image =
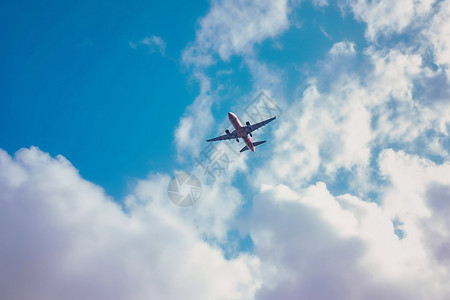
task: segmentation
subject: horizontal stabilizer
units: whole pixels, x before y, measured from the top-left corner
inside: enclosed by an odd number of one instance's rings
[[[267,141],[257,141],[259,142],[254,142],[253,144],[255,147],[266,142]]]
[[[257,141],[259,142],[254,142],[253,144],[255,147],[262,144],[266,142],[267,141]],[[240,151],[241,152],[243,152],[249,150],[248,146],[243,147]]]
[[[243,152],[249,150],[248,146],[243,147],[240,151],[241,152]]]

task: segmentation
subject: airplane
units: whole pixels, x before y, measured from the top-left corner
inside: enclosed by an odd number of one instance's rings
[[[267,141],[263,141],[253,142],[251,138],[252,136],[252,132],[257,129],[263,126],[277,118],[274,117],[252,125],[249,121],[246,122],[246,126],[242,126],[237,116],[233,112],[228,112],[228,118],[235,129],[232,133],[227,129],[225,130],[226,134],[221,136],[216,137],[211,139],[208,139],[207,142],[216,141],[237,139],[235,140],[239,143],[239,137],[243,139],[246,145],[245,147],[240,150],[241,153],[247,150],[252,150],[250,151],[255,152],[255,147],[266,142]]]

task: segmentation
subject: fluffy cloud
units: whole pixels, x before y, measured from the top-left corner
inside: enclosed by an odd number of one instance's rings
[[[428,296],[434,299],[444,299],[450,292],[447,286],[450,264],[447,252],[450,227],[447,216],[449,210],[450,166],[447,162],[440,165],[419,157],[391,150],[382,151],[378,160],[381,173],[390,184],[383,192],[382,204],[370,203],[349,194],[338,196],[331,195],[324,183],[319,182],[306,188],[291,188],[287,185],[263,185],[254,200],[249,229],[255,248],[254,255],[240,254],[235,259],[225,260],[221,250],[203,241],[199,236],[209,231],[198,224],[208,224],[197,210],[202,208],[201,203],[191,211],[175,208],[164,195],[169,178],[163,175],[153,175],[139,183],[133,194],[127,197],[123,208],[104,195],[100,188],[82,179],[74,167],[63,157],[52,158],[36,148],[19,150],[13,159],[4,152],[0,152],[0,223],[2,247],[0,251],[2,292],[5,299],[19,299],[32,297],[37,299],[113,297],[119,299],[165,298],[214,299],[271,299],[276,298],[293,299],[304,297],[311,299],[394,298],[421,299]],[[208,196],[201,201],[231,198],[238,196],[232,193],[224,197],[226,190]],[[404,231],[401,239],[395,233],[396,228]]]
[[[439,10],[437,14],[433,16],[428,30],[425,31],[425,36],[430,39],[434,49],[435,61],[438,65],[442,66],[447,72],[447,79],[450,79],[449,69],[450,65],[450,21],[449,23],[450,15],[450,1],[446,0],[439,4]]]
[[[373,41],[377,39],[380,35],[387,36],[397,33],[403,32],[407,27],[416,22],[419,26],[421,18],[425,17],[432,10],[432,6],[435,0],[413,0],[391,1],[378,0],[374,1],[362,0],[347,0],[345,4],[349,5],[356,18],[366,23],[367,25],[366,36]]]
[[[427,40],[418,40],[423,44],[399,44],[389,50],[371,46],[364,50],[362,62],[371,67],[363,69],[348,67],[360,63],[350,42],[341,42],[334,45],[317,72],[317,77],[309,78],[309,85],[279,121],[280,126],[276,132],[274,154],[264,167],[259,168],[256,186],[261,188],[260,194],[255,197],[250,231],[255,244],[255,254],[261,261],[263,285],[257,294],[257,299],[295,299],[299,298],[318,299],[421,299],[425,298],[446,299],[450,294],[447,284],[450,270],[448,251],[449,223],[445,217],[449,206],[450,176],[448,143],[449,103],[444,96],[448,91],[447,83],[431,85],[436,91],[420,90],[425,84],[441,77],[441,68],[446,68],[445,58],[441,55],[445,50],[445,29],[448,22],[443,17],[447,12],[447,3],[442,2],[432,22],[434,31],[443,35],[430,35],[439,69],[435,70],[424,63],[423,49],[427,47]],[[364,9],[363,19],[368,22],[367,34],[370,42],[379,35],[403,31],[418,16],[425,16],[430,10],[430,3],[410,2],[414,7],[413,11],[393,21],[397,4],[360,2],[353,5],[379,5],[375,11]],[[325,184],[317,181],[324,180],[332,184],[337,180],[347,185],[345,195],[332,195]],[[389,7],[393,15],[382,21],[370,18]],[[377,202],[370,202],[367,191],[377,192]],[[391,146],[402,149],[411,154],[390,149],[382,150]],[[445,163],[439,164],[424,157],[431,157]]]
[[[450,206],[449,190],[450,184],[450,163],[439,165],[421,157],[408,155],[402,151],[398,152],[387,150],[380,154],[380,169],[383,175],[387,177],[392,184],[387,190],[384,205],[391,217],[399,220],[406,237],[410,240],[414,249],[421,249],[426,258],[432,259],[435,264],[444,267],[443,271],[448,275],[450,265],[446,251],[450,246],[448,239],[450,232],[450,224],[445,216]]]
[[[339,42],[333,45],[333,46],[330,51],[330,54],[336,55],[347,54],[354,54],[355,52],[355,44],[351,42],[345,41],[341,42]]]
[[[175,140],[179,160],[182,160],[189,156],[193,156],[198,154],[205,135],[209,130],[213,123],[213,118],[211,114],[211,106],[213,102],[210,80],[203,72],[196,72],[194,76],[200,84],[200,93],[196,98],[192,104],[188,106],[175,131]]]
[[[423,65],[423,61],[421,55],[403,46],[398,48],[377,50],[372,46],[363,51],[363,61],[371,68],[357,72],[351,67],[361,63],[355,55],[353,44],[349,42],[339,42],[332,46],[328,56],[318,66],[317,77],[309,78],[309,85],[279,121],[280,126],[275,133],[275,154],[269,161],[271,172],[262,170],[259,174],[261,180],[290,181],[297,187],[302,186],[318,178],[333,180],[339,171],[346,170],[354,174],[350,177],[358,181],[348,183],[357,187],[361,193],[365,188],[374,189],[378,188],[368,186],[371,170],[370,164],[379,149],[391,145],[428,156],[448,157],[449,153],[444,144],[448,137],[447,125],[450,121],[449,116],[450,105],[446,102],[427,101],[423,94],[416,92],[417,83],[436,76],[436,72]],[[444,85],[438,88],[444,90],[448,87]]]
[[[373,104],[371,112],[374,132],[377,138],[377,144],[393,144],[400,145],[410,151],[424,155],[438,155],[442,157],[448,157],[449,152],[443,145],[444,140],[449,138],[446,124],[450,121],[450,103],[436,100],[434,94],[448,93],[450,87],[445,84],[435,86],[434,91],[432,85],[424,87],[425,83],[439,76],[440,71],[433,71],[424,65],[420,55],[409,50],[401,49],[374,51],[370,48],[367,52],[374,66],[373,72],[366,77],[365,86]],[[418,91],[421,86],[425,88],[426,92]],[[426,147],[420,144],[426,142]]]
[[[354,81],[337,83],[330,94],[321,94],[314,85],[310,87],[303,93],[303,99],[297,102],[284,117],[276,133],[275,148],[275,155],[270,163],[275,173],[282,179],[293,179],[297,186],[305,184],[322,166],[326,174],[332,175],[341,167],[351,168],[355,165],[365,165],[369,162],[370,152],[369,142],[372,137],[370,115],[363,101],[358,100],[365,96],[364,91]],[[289,138],[296,135],[295,139]]]
[[[171,204],[165,193],[169,178],[163,175],[155,175],[140,183],[133,194],[128,196],[123,208],[105,195],[102,189],[82,179],[75,168],[62,156],[53,158],[35,147],[18,151],[13,158],[1,149],[0,154],[0,239],[2,246],[0,250],[0,287],[3,299],[96,299],[103,298],[126,299],[221,299],[250,299],[259,284],[257,273],[258,262],[256,258],[242,254],[231,260],[226,260],[221,250],[204,242],[201,237],[203,231],[195,226],[195,210],[183,211]]]
[[[260,194],[255,198],[251,226],[251,233],[255,243],[255,253],[261,261],[264,279],[263,287],[258,291],[257,299],[296,299],[300,298],[315,299],[422,299],[428,297],[435,299],[445,299],[450,293],[447,283],[450,270],[447,238],[450,233],[450,224],[444,216],[450,206],[448,195],[450,187],[450,164],[437,165],[431,161],[388,149],[380,154],[379,162],[382,173],[392,186],[384,190],[381,203],[368,202],[348,194],[335,197],[329,192],[325,184],[320,182],[303,189],[292,189],[285,185],[263,185]],[[397,237],[393,220],[397,220],[404,234],[402,238]]]
[[[264,39],[278,35],[287,28],[289,23],[287,18],[288,6],[286,0],[268,1],[250,1],[216,1],[211,4],[210,12],[200,21],[200,27],[196,35],[196,39],[194,43],[186,48],[183,54],[183,59],[185,63],[200,66],[206,66],[211,65],[214,61],[214,55],[217,54],[223,60],[228,60],[230,56],[235,54],[242,55],[252,53],[254,43],[261,43]]]

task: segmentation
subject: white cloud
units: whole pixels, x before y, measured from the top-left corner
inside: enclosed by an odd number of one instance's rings
[[[319,64],[318,77],[310,78],[309,85],[300,97],[291,104],[286,114],[279,120],[280,126],[275,133],[275,155],[268,161],[271,171],[261,170],[259,180],[274,182],[290,180],[296,187],[303,186],[316,176],[327,176],[330,180],[343,168],[354,173],[351,177],[358,181],[350,184],[362,192],[365,186],[370,189],[377,188],[366,186],[369,181],[370,163],[374,150],[385,145],[396,145],[422,155],[437,155],[441,157],[448,157],[449,153],[444,144],[444,135],[448,137],[447,126],[449,119],[450,105],[446,102],[430,102],[414,96],[416,83],[435,75],[432,71],[423,65],[421,56],[404,47],[388,50],[375,50],[372,46],[364,51],[364,61],[374,68],[361,74],[356,74],[350,66],[360,63],[354,56],[348,56],[336,49],[353,49],[338,42],[332,48],[327,58]],[[426,147],[419,143],[426,143]]]
[[[193,157],[198,155],[203,144],[206,132],[209,132],[214,120],[211,114],[211,106],[213,102],[213,93],[211,90],[210,78],[201,72],[195,72],[194,76],[200,84],[200,93],[196,98],[192,104],[188,106],[175,131],[175,140],[179,160],[185,159],[188,157]]]
[[[105,195],[101,188],[82,179],[75,168],[62,156],[52,158],[47,154],[34,147],[30,149],[20,149],[13,158],[0,149],[0,265],[0,287],[3,299],[96,299],[103,298],[126,299],[250,299],[259,284],[257,258],[242,254],[231,260],[226,260],[220,249],[201,240],[202,230],[195,225],[196,209],[181,210],[170,203],[165,193],[169,178],[164,175],[155,175],[140,183],[134,193],[129,196],[125,204],[126,214],[120,206]],[[236,192],[227,194],[231,197],[236,197]]]
[[[375,50],[372,46],[366,50],[366,52],[374,68],[372,72],[368,77],[366,81],[367,86],[372,89],[379,100],[375,102],[384,101],[389,97],[391,97],[398,101],[412,101],[413,80],[423,72],[422,67],[422,59],[420,55],[416,53],[411,53],[406,49]]]
[[[263,287],[257,292],[257,299],[292,299],[296,298],[319,299],[421,299],[425,298],[446,299],[450,294],[447,282],[450,274],[449,238],[450,224],[445,216],[449,209],[450,173],[448,142],[449,102],[442,99],[435,101],[436,95],[446,95],[447,84],[436,85],[437,92],[430,94],[418,91],[418,86],[441,75],[440,70],[434,71],[423,62],[423,44],[418,47],[416,41],[397,45],[390,49],[381,49],[371,46],[364,51],[362,61],[351,55],[355,49],[344,44],[335,44],[327,57],[318,66],[317,77],[309,78],[308,86],[279,121],[280,127],[275,133],[275,150],[267,164],[258,168],[254,187],[261,187],[261,193],[255,197],[251,231],[257,257],[261,260]],[[371,20],[366,34],[374,41],[379,34],[389,35],[395,32],[401,32],[414,21],[407,11],[403,18],[395,19],[397,3],[357,2],[361,5],[380,5],[373,11],[363,10],[366,21],[386,9],[394,9],[385,21]],[[334,196],[319,179],[333,184],[337,179],[342,181],[347,194]],[[424,16],[431,10],[427,3],[414,2],[413,16]],[[377,193],[377,203],[366,201],[369,191]],[[338,178],[341,169],[347,169],[347,178]],[[350,67],[362,62],[371,68]],[[444,163],[438,164],[424,157],[432,157]],[[392,145],[409,153],[388,149]],[[396,231],[402,231],[402,239],[396,235]],[[434,19],[441,18],[445,13],[441,12]]]
[[[450,72],[449,74],[450,61],[450,1],[447,0],[440,3],[439,6],[439,10],[437,14],[433,16],[428,30],[425,30],[425,37],[430,40],[434,48],[435,62],[446,70],[447,74],[447,79],[450,80]]]
[[[200,20],[200,27],[196,34],[196,38],[195,42],[187,47],[183,53],[183,61],[188,64],[193,64],[199,66],[208,66],[214,63],[214,55],[218,54],[221,59],[227,61],[232,54],[243,55],[252,53],[254,44],[261,43],[264,39],[275,36],[287,29],[289,24],[287,16],[288,10],[288,4],[286,0],[268,1],[214,1],[208,13],[204,18]]]
[[[142,40],[137,43],[133,42],[128,43],[131,49],[137,49],[139,45],[143,45],[147,47],[150,53],[157,52],[158,52],[165,57],[166,43],[161,37],[155,35],[151,35],[153,36],[143,38]]]
[[[438,284],[442,282],[440,275],[449,277],[450,273],[450,265],[446,254],[442,255],[442,250],[450,248],[448,241],[450,233],[450,225],[444,216],[450,205],[450,200],[447,196],[450,185],[450,166],[449,162],[439,165],[418,156],[409,155],[401,151],[397,152],[386,150],[380,154],[379,162],[382,174],[388,178],[392,185],[387,189],[384,204],[385,210],[390,214],[391,218],[398,218],[402,224],[401,228],[405,233],[405,241],[410,247],[410,252],[415,252],[415,258],[425,268],[419,270],[426,276],[437,277],[434,281]],[[449,293],[449,288],[437,286],[438,289]],[[428,264],[429,269],[424,263]]]
[[[55,159],[35,148],[21,150],[12,158],[4,152],[0,151],[0,221],[1,239],[0,260],[3,266],[0,273],[2,292],[5,299],[33,298],[38,299],[112,297],[122,299],[162,298],[167,299],[191,298],[200,299],[253,299],[256,292],[256,299],[291,298],[304,297],[314,299],[332,297],[336,299],[363,298],[396,298],[421,299],[428,296],[434,299],[444,299],[450,292],[447,286],[450,264],[447,253],[450,224],[446,215],[449,210],[450,164],[437,165],[431,161],[391,150],[382,151],[379,160],[381,172],[392,185],[383,191],[383,204],[369,203],[351,195],[333,196],[322,182],[303,189],[293,189],[286,185],[262,185],[260,194],[256,196],[249,226],[255,246],[255,255],[240,254],[236,259],[226,260],[220,250],[204,242],[199,237],[216,225],[204,219],[209,215],[213,219],[221,214],[212,210],[215,205],[221,212],[225,207],[216,201],[239,197],[235,192],[226,189],[207,196],[193,209],[184,210],[174,207],[165,196],[168,176],[154,175],[140,182],[125,203],[126,213],[96,186],[80,178],[76,169],[60,155]],[[393,218],[400,219],[406,237],[399,239],[394,233]],[[227,231],[229,224],[210,233]]]
[[[150,37],[145,37],[140,43],[148,46],[151,52],[155,51],[155,50],[159,51],[162,55],[165,55],[166,44],[164,40],[161,38],[157,36],[154,35]]]
[[[449,102],[429,102],[417,93],[418,83],[438,76],[438,72],[427,67],[421,52],[423,48],[414,43],[397,44],[391,49],[381,49],[373,45],[364,50],[361,59],[356,54],[354,42],[343,41],[332,46],[326,58],[318,65],[317,76],[308,78],[308,85],[278,121],[279,127],[272,140],[274,151],[267,163],[249,172],[249,180],[260,192],[254,197],[249,230],[255,246],[255,256],[260,261],[261,289],[257,290],[256,299],[360,299],[421,299],[425,298],[446,299],[450,294],[447,284],[450,270],[449,257],[447,253],[450,224],[444,216],[448,209],[449,179],[448,150],[440,137],[447,136]],[[389,36],[395,33],[404,33],[409,26],[425,19],[431,11],[431,2],[406,1],[402,3],[352,1],[350,5],[358,18],[368,23],[367,34],[369,43],[381,35]],[[195,43],[185,50],[186,62],[204,66],[212,65],[215,52],[225,61],[233,54],[242,55],[252,74],[254,86],[263,87],[267,83],[271,90],[279,90],[283,83],[266,64],[252,57],[253,45],[225,43],[223,38],[200,39],[201,33],[212,38],[200,29]],[[322,181],[332,184],[340,180],[344,182],[344,195],[333,195]],[[367,201],[369,192],[377,193],[377,203]],[[439,165],[426,158],[434,155],[445,162]],[[202,41],[206,51],[194,47]],[[400,148],[409,153],[386,149],[390,147]],[[337,178],[346,169],[348,178]],[[364,68],[353,67],[361,63],[365,64]],[[395,232],[402,231],[404,235],[400,238]]]
[[[374,131],[380,144],[387,142],[401,144],[413,151],[424,151],[420,154],[436,154],[443,157],[447,157],[449,153],[436,138],[448,135],[446,123],[450,122],[450,106],[448,102],[436,101],[433,94],[447,93],[449,89],[448,85],[442,84],[435,87],[433,92],[430,84],[423,87],[428,91],[421,93],[417,92],[417,87],[439,76],[439,71],[433,72],[424,65],[421,56],[411,50],[403,50],[375,51],[371,47],[367,52],[374,66],[373,72],[366,77],[365,85],[373,103],[372,113]],[[427,140],[427,147],[420,146],[420,149],[412,149],[420,139]],[[427,137],[427,132],[433,135]]]
[[[261,193],[255,197],[251,229],[252,237],[255,243],[255,253],[261,261],[264,281],[263,288],[257,293],[257,299],[292,299],[296,298],[319,299],[399,299],[421,299],[425,298],[446,299],[450,294],[447,283],[450,270],[450,260],[447,253],[450,224],[444,216],[450,206],[448,195],[450,188],[450,164],[436,165],[430,161],[391,150],[386,150],[380,156],[379,161],[382,172],[390,181],[391,187],[383,191],[383,204],[370,203],[349,194],[336,197],[330,194],[324,183],[318,183],[303,189],[292,189],[285,185],[262,185]],[[393,221],[397,217],[405,234],[401,240],[395,235]]]
[[[363,0],[345,0],[346,4],[349,5],[352,11],[355,15],[356,19],[363,21],[367,24],[366,36],[371,41],[375,41],[380,36],[389,36],[395,33],[401,33],[409,26],[413,23],[420,24],[421,18],[426,17],[428,13],[432,10],[432,6],[435,0],[403,0],[399,1],[377,0],[373,1]]]
[[[335,55],[344,55],[349,54],[347,55],[355,54],[355,44],[351,42],[346,41],[342,41],[334,44],[329,52],[330,54]]]
[[[280,126],[275,133],[275,154],[270,161],[271,172],[264,171],[260,172],[261,180],[269,180],[266,174],[277,174],[276,180],[288,180],[296,186],[301,186],[308,182],[320,170],[329,175],[334,175],[339,168],[351,169],[356,166],[363,167],[368,165],[370,157],[370,142],[373,137],[371,129],[371,115],[367,104],[364,100],[367,96],[366,92],[354,78],[347,78],[335,83],[331,89],[330,93],[320,93],[316,86],[312,85],[305,90],[300,101],[290,107],[289,111],[279,120]]]
[[[252,77],[254,94],[259,94],[263,89],[267,93],[275,93],[279,96],[282,92],[283,82],[284,73],[280,69],[273,65],[268,65],[256,59],[246,57],[244,60],[247,66]],[[281,105],[281,103],[278,104]]]

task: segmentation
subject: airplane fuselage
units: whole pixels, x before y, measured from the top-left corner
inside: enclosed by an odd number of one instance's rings
[[[230,112],[228,114],[229,119],[231,123],[235,129],[238,136],[242,138],[249,149],[253,152],[255,152],[255,147],[251,139],[246,132],[238,118],[234,113]]]
[[[253,142],[251,138],[252,136],[252,132],[269,123],[276,119],[276,116],[270,118],[262,121],[255,124],[251,124],[247,121],[245,126],[243,126],[236,115],[229,111],[228,116],[230,122],[233,126],[235,130],[231,133],[227,128],[225,131],[226,134],[209,139],[205,140],[208,142],[228,140],[235,140],[239,143],[239,137],[243,139],[246,146],[239,151],[242,152],[249,150],[255,153],[255,147],[265,143],[267,141],[261,141]]]

